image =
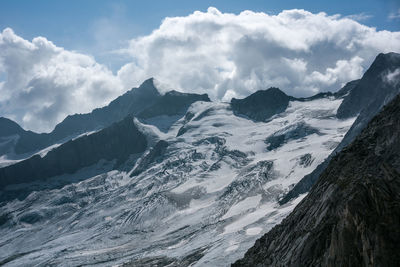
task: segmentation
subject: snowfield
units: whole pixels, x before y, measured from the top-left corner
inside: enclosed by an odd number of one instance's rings
[[[147,165],[145,170],[132,175],[142,162],[140,158],[129,168],[107,171],[108,162],[100,162],[75,174],[52,178],[42,183],[56,183],[57,179],[69,179],[92,172],[98,174],[88,179],[61,187],[31,192],[24,200],[14,200],[0,205],[0,263],[7,266],[46,265],[70,266],[95,264],[100,266],[121,265],[125,263],[155,265],[227,266],[242,256],[254,244],[255,240],[281,221],[305,195],[303,195],[282,207],[276,202],[305,175],[309,173],[328,156],[342,139],[356,118],[341,121],[334,116],[343,99],[323,98],[310,101],[291,101],[286,111],[273,117],[268,122],[255,122],[247,118],[234,115],[228,103],[197,102],[191,105],[186,115],[170,127],[159,118],[146,123],[161,124],[159,128],[135,121],[146,134],[152,146],[160,140],[168,141],[168,145],[163,153]]]

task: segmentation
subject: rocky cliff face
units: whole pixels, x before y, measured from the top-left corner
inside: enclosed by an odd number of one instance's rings
[[[236,262],[233,266],[400,266],[400,173],[400,96],[397,96],[382,112],[371,121],[354,142],[333,158],[310,192],[288,217],[257,241],[253,247],[246,253],[244,258]]]

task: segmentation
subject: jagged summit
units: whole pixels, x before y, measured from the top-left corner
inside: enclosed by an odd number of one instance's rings
[[[400,266],[400,248],[398,244],[400,240],[400,193],[400,96],[397,96],[380,114],[373,119],[353,143],[332,159],[328,166],[310,192],[286,219],[257,241],[253,247],[247,252],[244,258],[236,262],[233,266]]]
[[[150,78],[146,80],[137,88],[133,88],[132,90],[141,91],[142,93],[146,93],[152,95],[160,95],[160,93],[156,86],[155,86],[154,82],[154,78]]]

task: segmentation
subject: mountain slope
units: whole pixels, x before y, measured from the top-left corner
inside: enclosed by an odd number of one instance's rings
[[[46,150],[50,149],[82,134],[85,134],[105,128],[116,122],[123,120],[127,115],[133,115],[148,124],[152,124],[164,131],[167,131],[171,125],[183,116],[191,104],[197,101],[210,101],[207,95],[181,93],[174,91],[161,95],[155,86],[152,78],[142,83],[140,87],[134,88],[111,102],[107,106],[93,110],[91,113],[83,114],[77,114],[67,117],[59,124],[55,128],[51,133],[45,133],[39,134],[29,131],[25,131],[16,123],[5,118],[0,118],[0,154],[1,158],[0,165],[9,165],[32,156],[35,153],[41,153],[41,150]]]
[[[2,117],[0,117],[0,137],[5,137],[17,134],[21,134],[24,130],[15,122],[9,119]]]
[[[400,71],[400,54],[392,53],[386,54],[379,54],[371,66],[357,83],[352,85],[353,87],[343,101],[338,110],[337,116],[342,119],[359,114],[356,120],[341,142],[327,159],[312,172],[301,179],[301,181],[279,202],[282,204],[287,203],[289,200],[309,191],[322,172],[327,167],[332,156],[339,152],[353,140],[376,114],[381,110],[383,106],[392,100],[400,91],[400,75],[395,76],[396,71]]]
[[[103,128],[112,124],[112,123],[120,121],[129,115],[135,115],[154,103],[161,96],[154,84],[153,78],[150,78],[142,83],[138,88],[134,88],[112,101],[105,107],[94,109],[91,113],[83,114],[76,114],[65,118],[61,123],[57,125],[52,133],[54,135],[53,139],[61,139],[69,135],[91,131]]]
[[[244,258],[236,262],[233,266],[400,266],[400,227],[400,96],[398,96],[375,117],[355,140],[346,148],[332,159],[328,166],[310,192],[286,219],[261,238],[255,244],[246,254]]]
[[[176,91],[170,91],[161,97],[152,105],[148,107],[139,113],[137,117],[145,119],[163,115],[170,116],[175,115],[179,115],[183,116],[191,104],[197,101],[202,101],[211,102],[207,94],[198,95],[200,94],[181,93]]]
[[[123,163],[132,154],[144,152],[147,146],[146,137],[137,128],[133,121],[133,117],[129,116],[123,120],[108,127],[98,132],[69,141],[50,151],[43,157],[36,155],[28,159],[0,169],[0,188],[13,184],[32,182],[36,180],[43,180],[50,177],[67,173],[73,173],[84,167],[92,165],[102,159],[110,161],[116,159],[119,164]]]
[[[388,103],[388,98],[392,98],[398,94],[393,93],[393,88],[394,84],[387,80],[387,76],[396,71],[396,69],[400,68],[400,54],[392,53],[382,54],[382,53],[377,56],[372,64],[364,74],[362,78],[345,99],[339,108],[337,114],[338,118],[344,118],[353,117],[368,107],[373,102]]]
[[[107,106],[93,110],[91,113],[83,114],[77,114],[68,116],[60,123],[59,123],[51,133],[43,133],[39,134],[31,131],[26,131],[14,122],[13,131],[7,136],[2,132],[0,137],[8,144],[0,144],[0,155],[11,155],[11,158],[25,158],[35,152],[57,143],[62,143],[71,139],[83,133],[101,129],[121,120],[130,114],[137,114],[145,108],[153,104],[161,95],[155,87],[152,78],[142,83],[138,88],[134,88],[114,100]],[[6,119],[1,117],[0,124],[2,129]]]
[[[23,138],[19,140],[15,148],[15,152],[18,154],[24,153],[43,148],[65,138],[70,136],[72,137],[87,132],[100,129],[108,126],[123,119],[130,114],[136,114],[156,101],[161,96],[154,85],[153,79],[151,78],[142,83],[138,88],[134,88],[114,100],[107,106],[93,110],[91,113],[83,114],[77,114],[67,117],[59,124],[55,128],[50,134],[40,134],[45,141],[38,144],[27,138]]]

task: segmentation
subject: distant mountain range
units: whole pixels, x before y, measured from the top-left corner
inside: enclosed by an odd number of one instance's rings
[[[230,103],[212,102],[206,94],[190,94],[173,91],[161,94],[151,79],[122,95],[106,106],[85,114],[76,114],[65,119],[50,133],[40,134],[25,130],[9,119],[0,118],[0,236],[0,265],[108,265],[122,264],[134,266],[225,266],[238,260],[259,237],[263,236],[237,265],[254,266],[282,265],[355,264],[372,261],[390,264],[397,260],[381,260],[380,256],[395,252],[385,230],[375,221],[367,223],[367,217],[376,218],[378,206],[389,228],[393,226],[396,205],[398,145],[397,109],[399,100],[392,102],[367,126],[370,120],[400,93],[400,83],[391,76],[400,68],[400,54],[390,53],[379,55],[360,80],[351,81],[335,93],[327,92],[304,98],[291,97],[276,87],[258,91],[243,99],[232,99]],[[359,252],[374,246],[381,235],[379,249],[363,256]],[[357,244],[357,253],[346,247],[347,242]],[[360,199],[367,199],[376,204],[360,203]],[[328,240],[326,233],[333,233],[337,236]],[[346,261],[350,255],[357,255],[354,261]],[[345,235],[346,231],[354,232],[358,236]],[[370,178],[363,180],[369,173],[375,174]],[[394,181],[393,188],[389,190],[390,181]],[[365,214],[355,212],[359,207]],[[277,226],[294,209],[293,213]],[[357,221],[348,227],[350,220]]]
[[[187,108],[195,101],[210,101],[207,95],[187,94],[174,91],[161,95],[155,87],[152,79],[147,79],[140,87],[132,89],[114,100],[107,106],[93,110],[91,113],[83,114],[77,114],[67,117],[60,123],[55,128],[51,133],[46,133],[38,134],[31,131],[25,131],[16,123],[6,118],[0,118],[0,156],[5,155],[12,159],[18,159],[25,158],[45,148],[58,143],[63,143],[76,137],[83,134],[102,129],[122,120],[131,115],[144,120],[163,115],[169,116],[176,115],[181,116],[185,114]]]

